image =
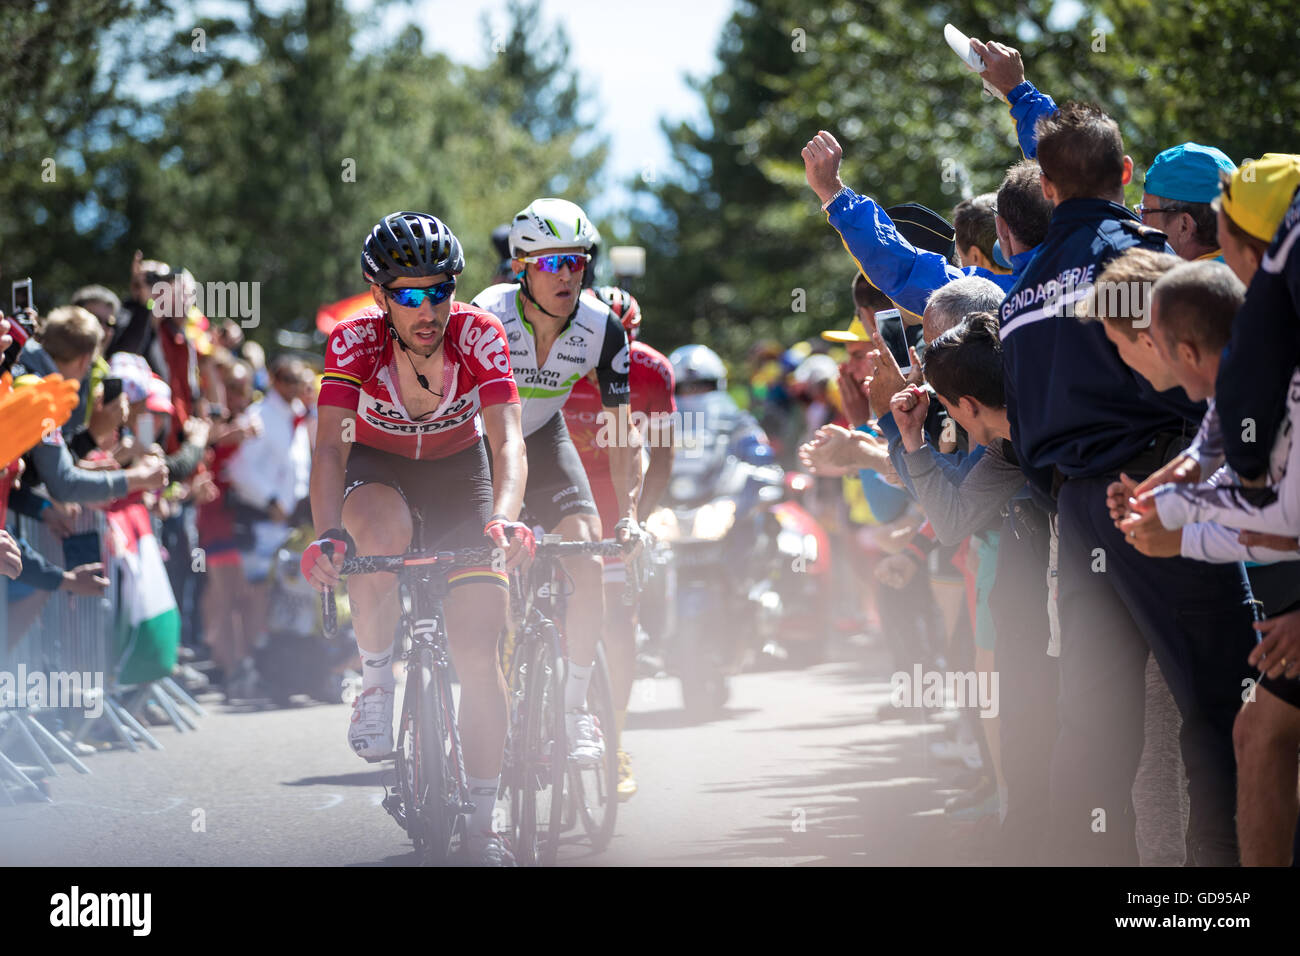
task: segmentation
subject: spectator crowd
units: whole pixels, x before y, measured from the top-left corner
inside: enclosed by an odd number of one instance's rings
[[[109,678],[124,686],[176,676],[193,690],[216,686],[231,700],[256,699],[264,689],[253,659],[268,630],[268,579],[273,559],[305,517],[316,391],[316,373],[302,360],[286,353],[270,362],[235,320],[210,319],[199,310],[197,284],[190,272],[135,254],[125,300],[103,285],[86,286],[43,316],[30,307],[0,320],[5,369],[0,406],[6,429],[0,487],[0,571],[4,576],[3,659],[9,662],[39,625],[55,592],[101,599],[110,609]],[[145,607],[174,609],[165,614],[141,614]],[[128,574],[109,574],[115,562]],[[34,539],[23,537],[18,517]]]
[[[1057,103],[1026,80],[1020,54],[1006,45],[973,41],[989,82],[1007,98],[1022,154],[994,193],[963,201],[948,220],[912,203],[886,209],[840,180],[841,146],[824,130],[802,150],[807,179],[855,265],[855,318],[848,330],[826,333],[849,349],[836,379],[844,422],[820,426],[798,449],[803,465],[819,476],[857,476],[879,552],[877,608],[900,670],[918,659],[942,670],[966,660],[1000,677],[997,717],[962,721],[968,763],[985,771],[946,808],[953,816],[996,818],[998,859],[1007,863],[1288,865],[1295,857],[1300,706],[1300,514],[1294,430],[1300,423],[1300,195],[1300,156],[1274,152],[1238,165],[1216,146],[1175,142],[1147,161],[1140,202],[1131,210],[1123,200],[1135,173],[1115,120],[1093,103]]]

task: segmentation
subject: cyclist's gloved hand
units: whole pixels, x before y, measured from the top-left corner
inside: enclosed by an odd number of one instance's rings
[[[506,556],[506,569],[512,569],[524,561],[525,554],[530,560],[535,554],[535,540],[532,530],[526,524],[516,521],[511,521],[504,515],[498,514],[493,516],[484,529],[484,533],[496,546],[504,551]]]
[[[340,584],[340,574],[344,558],[356,553],[356,544],[346,530],[339,528],[333,528],[324,532],[306,548],[302,556],[300,567],[303,575],[312,586],[318,590],[332,589]]]
[[[626,516],[615,524],[615,539],[625,545],[624,560],[630,560],[635,559],[641,554],[646,542],[646,534],[635,520]]]

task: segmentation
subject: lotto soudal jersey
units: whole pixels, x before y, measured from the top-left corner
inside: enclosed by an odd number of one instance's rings
[[[629,404],[629,348],[626,334],[619,320],[599,300],[587,295],[581,297],[577,313],[557,338],[545,360],[539,368],[533,327],[524,318],[519,286],[514,283],[490,286],[473,299],[472,304],[496,317],[504,328],[509,348],[509,358],[522,407],[523,435],[529,436],[561,410],[575,385],[590,371],[596,371],[601,401],[606,406]]]
[[[326,348],[326,361],[318,403],[356,411],[356,442],[411,459],[435,459],[452,455],[476,443],[483,434],[478,414],[482,407],[519,401],[501,324],[490,314],[458,302],[453,302],[443,341],[444,371],[440,389],[443,395],[437,410],[414,419],[402,404],[396,361],[400,347],[390,333],[383,311],[373,306],[340,322],[331,333]]]
[[[599,481],[610,481],[609,442],[599,439],[603,426],[607,434],[614,435],[613,429],[600,416],[603,405],[601,390],[587,376],[577,382],[563,407],[565,422],[593,486]],[[653,425],[653,416],[669,414],[675,411],[673,369],[667,358],[654,349],[635,340],[630,347],[631,358],[629,376],[631,413],[646,416]],[[644,432],[644,425],[639,420],[635,423]]]

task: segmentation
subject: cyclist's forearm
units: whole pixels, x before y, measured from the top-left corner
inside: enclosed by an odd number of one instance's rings
[[[504,440],[492,449],[493,461],[493,514],[505,514],[512,522],[517,519],[522,506],[523,494],[527,476],[527,462],[522,438],[505,438]]]
[[[636,518],[637,512],[637,502],[642,478],[640,448],[640,440],[633,427],[629,426],[628,433],[628,445],[612,445],[609,450],[611,474],[614,482],[619,515]]]
[[[665,435],[661,433],[659,439],[650,450],[650,460],[646,471],[644,483],[638,506],[638,514],[649,515],[654,509],[665,492],[670,478],[674,452],[672,434]]]
[[[310,495],[314,528],[318,533],[329,529],[342,527],[343,496],[345,481],[346,457],[338,447],[319,444],[313,457],[310,484]]]

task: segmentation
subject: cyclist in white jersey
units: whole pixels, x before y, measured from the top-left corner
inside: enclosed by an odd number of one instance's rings
[[[580,294],[597,231],[579,206],[564,199],[537,199],[514,218],[510,233],[511,266],[519,282],[493,285],[472,299],[472,305],[496,316],[504,328],[521,405],[528,469],[524,505],[544,530],[561,534],[565,540],[594,541],[606,534],[641,545],[636,507],[641,477],[640,439],[627,417],[629,397],[629,345],[623,325],[601,301]],[[575,585],[567,607],[566,631],[568,652],[565,709],[571,760],[584,765],[599,763],[604,751],[603,735],[586,708],[586,696],[604,616],[602,565],[598,556],[566,560],[565,566]],[[599,382],[604,412],[618,422],[609,453],[620,519],[614,529],[603,529],[583,466],[560,412],[575,383],[594,369]]]

